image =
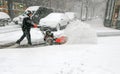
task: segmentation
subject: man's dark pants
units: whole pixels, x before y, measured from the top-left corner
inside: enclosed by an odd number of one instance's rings
[[[16,43],[20,44],[21,41],[26,37],[28,41],[28,44],[31,45],[32,45],[31,40],[30,29],[21,30],[23,31],[23,34],[19,40],[18,39]]]

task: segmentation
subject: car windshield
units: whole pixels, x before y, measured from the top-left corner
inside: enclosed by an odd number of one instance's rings
[[[27,11],[26,11],[21,15],[25,16],[27,13]],[[32,13],[33,15],[35,11],[31,11]]]

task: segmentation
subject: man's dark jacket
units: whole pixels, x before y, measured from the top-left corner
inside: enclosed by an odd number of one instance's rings
[[[35,26],[33,25],[35,24],[33,24],[31,19],[29,18],[31,17],[25,17],[23,20],[22,31],[23,29],[23,31],[27,29],[28,30],[32,29],[30,28]]]

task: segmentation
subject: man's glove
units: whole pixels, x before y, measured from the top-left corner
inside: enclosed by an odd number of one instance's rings
[[[38,28],[37,24],[34,24],[33,26],[34,28]]]

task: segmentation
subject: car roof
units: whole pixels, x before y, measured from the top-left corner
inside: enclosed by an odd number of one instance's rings
[[[65,14],[63,13],[51,13],[46,17],[60,17]]]
[[[29,11],[27,10],[33,11],[37,11],[38,10],[40,6],[32,6],[28,7],[25,11]]]

